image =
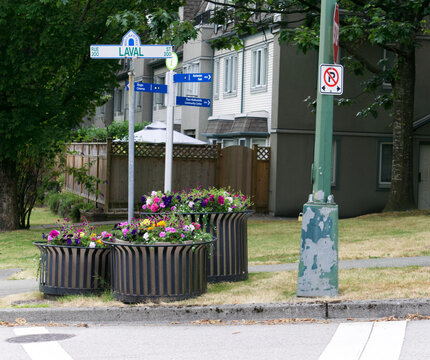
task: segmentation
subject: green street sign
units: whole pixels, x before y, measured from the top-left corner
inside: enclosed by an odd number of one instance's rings
[[[168,70],[173,70],[177,67],[178,63],[178,57],[176,53],[172,51],[171,54],[171,58],[168,58],[165,60],[166,66]]]

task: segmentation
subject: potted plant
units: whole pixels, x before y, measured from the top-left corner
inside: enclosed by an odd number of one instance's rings
[[[112,291],[115,299],[128,303],[171,301],[181,300],[201,295],[207,288],[207,270],[208,246],[215,241],[211,235],[202,230],[200,224],[191,222],[188,218],[169,215],[158,215],[148,217],[144,219],[134,219],[130,224],[126,222],[117,225],[109,239],[104,239],[103,242],[111,247],[112,255]]]
[[[85,294],[102,292],[109,287],[110,281],[110,249],[103,244],[101,240],[112,235],[104,231],[100,234],[96,234],[95,227],[90,225],[85,219],[81,224],[71,224],[68,219],[64,219],[63,223],[58,219],[59,230],[54,229],[48,234],[43,234],[44,241],[34,242],[33,244],[41,251],[39,274],[39,290],[45,294],[54,295]]]
[[[227,189],[211,187],[207,189],[190,189],[172,193],[164,193],[160,191],[153,191],[150,195],[142,196],[142,210],[147,213],[164,213],[173,212],[188,216],[193,221],[202,225],[206,232],[216,236],[217,240],[211,251],[208,266],[208,281],[212,282],[227,281],[238,281],[248,279],[248,273],[247,219],[253,212],[250,208],[251,200],[239,192],[235,193]]]

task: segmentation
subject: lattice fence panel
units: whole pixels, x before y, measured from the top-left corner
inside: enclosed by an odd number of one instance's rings
[[[173,145],[173,158],[190,159],[217,159],[217,145]],[[145,144],[137,143],[135,146],[135,157],[150,157],[159,158],[165,156],[165,144]],[[112,144],[112,149],[111,151],[112,155],[128,155],[128,142],[116,142]]]
[[[262,161],[270,161],[270,147],[258,147],[257,156],[257,160]]]

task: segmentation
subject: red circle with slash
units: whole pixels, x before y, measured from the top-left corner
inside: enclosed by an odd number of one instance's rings
[[[334,87],[338,83],[339,79],[339,74],[337,70],[335,68],[331,67],[332,68],[328,68],[324,73],[324,75],[323,79],[325,84],[330,87]],[[329,72],[332,71],[336,74],[335,75],[334,77],[333,74]],[[333,83],[330,82],[332,81]]]

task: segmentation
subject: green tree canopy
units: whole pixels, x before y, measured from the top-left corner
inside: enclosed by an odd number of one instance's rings
[[[430,0],[372,0],[368,1],[356,0],[339,0],[340,16],[340,45],[346,53],[344,60],[349,68],[359,75],[365,72],[373,74],[362,83],[365,92],[375,94],[374,101],[361,111],[360,115],[378,115],[378,108],[391,109],[393,130],[393,161],[390,194],[385,210],[402,210],[415,207],[413,193],[412,158],[413,150],[412,146],[414,110],[415,64],[415,50],[429,34],[428,18],[430,14]],[[230,35],[215,39],[214,46],[221,47],[240,46],[242,38],[262,30],[273,24],[279,25],[279,41],[294,44],[303,52],[319,47],[320,1],[312,0],[243,0],[207,1],[216,5],[212,21],[221,24],[233,24]],[[386,67],[386,59],[377,59],[366,56],[362,49],[365,44],[379,47],[394,54],[395,61],[392,67]],[[384,83],[390,83],[393,89],[384,95],[376,90]],[[341,103],[348,103],[350,99],[342,99]]]
[[[142,43],[180,43],[196,35],[187,23],[179,23],[178,10],[184,3],[180,0],[106,0],[102,1],[90,0],[2,0],[0,5],[0,140],[0,229],[17,228],[17,187],[22,161],[31,162],[31,168],[40,168],[46,160],[54,157],[67,134],[79,125],[83,117],[100,105],[104,94],[116,84],[115,73],[119,68],[118,60],[91,60],[89,48],[91,44],[120,44],[123,35],[131,28],[141,35]]]

